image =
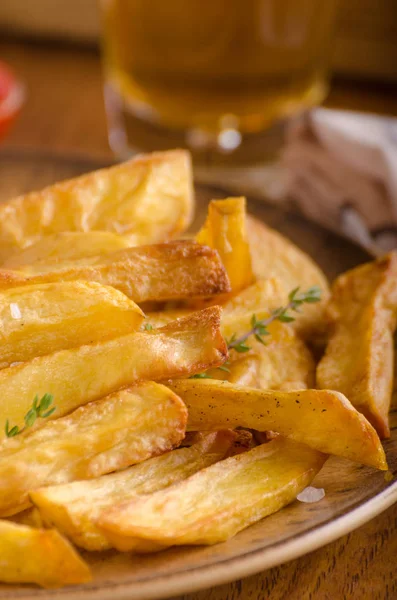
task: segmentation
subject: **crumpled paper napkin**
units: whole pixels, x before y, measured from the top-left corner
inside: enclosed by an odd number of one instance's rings
[[[289,123],[286,134],[286,144],[282,154],[282,163],[286,169],[287,175],[285,194],[295,201],[301,211],[309,218],[358,241],[375,255],[397,246],[397,119],[367,114],[318,108],[300,116]]]

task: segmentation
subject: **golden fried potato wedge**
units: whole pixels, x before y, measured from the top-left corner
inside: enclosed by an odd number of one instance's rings
[[[43,236],[66,231],[109,231],[124,235],[131,245],[158,243],[174,237],[191,223],[193,212],[192,174],[189,154],[183,149],[138,156],[129,161],[116,166],[87,174],[11,200],[0,206],[0,263],[15,251],[34,243]]]
[[[32,501],[39,510],[41,517],[46,524],[55,525],[59,531],[72,540],[76,545],[88,550],[105,550],[112,546],[96,525],[96,520],[102,512],[116,504],[151,493],[174,484],[223,458],[231,449],[236,436],[231,430],[204,434],[201,440],[192,446],[178,449],[148,460],[140,464],[122,471],[88,481],[78,481],[69,484],[52,486],[34,491],[30,496]]]
[[[224,200],[214,200],[209,203],[208,214],[205,224],[196,236],[196,241],[217,250],[228,274],[231,285],[231,292],[236,293],[253,283],[253,277],[249,244],[247,240],[246,225],[246,200],[243,196],[238,198],[228,198]]]
[[[227,381],[235,385],[252,387],[257,388],[259,387],[258,375],[260,360],[257,354],[253,353],[241,355],[229,359],[226,366],[222,369],[216,368],[208,370],[205,374],[208,377],[216,380]]]
[[[30,507],[23,511],[6,518],[13,522],[19,524],[37,528],[44,528],[45,525],[38,509],[34,506],[30,506]]]
[[[255,440],[252,432],[248,430],[242,429],[237,429],[234,433],[236,434],[236,438],[233,443],[229,451],[226,456],[226,458],[237,455],[252,449],[253,448],[258,445]]]
[[[124,551],[136,548],[136,542],[140,539],[167,545],[202,544],[213,544],[227,540],[241,530],[280,509],[294,500],[299,492],[311,482],[326,460],[326,456],[304,445],[279,437],[271,442],[217,463],[173,486],[150,495],[115,506],[103,512],[97,522],[117,549]]]
[[[324,335],[324,310],[329,294],[329,287],[326,277],[319,267],[312,259],[289,240],[257,219],[249,216],[247,220],[247,229],[252,259],[253,271],[257,279],[266,279],[275,277],[284,287],[286,299],[289,292],[297,287],[305,290],[315,285],[319,286],[322,292],[322,298],[321,302],[307,306],[297,322],[295,326],[305,339],[309,339]]]
[[[314,386],[315,374],[315,364],[311,353],[305,344],[287,324],[275,321],[268,326],[269,334],[266,338],[266,346],[258,342],[252,335],[247,342],[251,349],[249,355],[255,355],[250,362],[248,356],[239,354],[234,351],[230,351],[232,361],[230,368],[231,374],[223,373],[228,381],[265,389],[306,389]],[[234,333],[238,337],[250,330],[252,326],[251,322],[252,314],[240,317],[231,318],[226,315],[222,319],[222,333],[226,339],[230,339]],[[254,376],[251,384],[242,380],[242,369]],[[262,319],[270,315],[264,311],[259,311],[256,313],[257,318]]]
[[[239,426],[260,431],[274,431],[295,441],[304,443],[313,448],[322,452],[339,456],[381,469],[387,468],[384,451],[377,434],[372,426],[350,403],[341,393],[327,390],[275,391],[260,390],[232,385],[224,381],[190,379],[172,381],[168,385],[187,405],[189,414],[188,421],[188,430],[208,430]]]
[[[124,468],[170,450],[178,445],[184,437],[187,419],[187,412],[184,403],[165,386],[152,382],[142,382],[79,408],[69,415],[47,422],[39,429],[32,431],[28,429],[19,435],[3,441],[0,445],[0,517],[8,516],[22,511],[30,505],[28,492],[43,486],[93,478]]]
[[[113,338],[138,329],[144,318],[142,311],[135,303],[116,289],[93,282],[75,281],[32,285],[8,289],[0,292],[0,320],[1,324],[0,345],[0,367],[4,368],[15,362],[22,362],[63,349],[69,348]]]
[[[216,251],[191,241],[177,241],[163,244],[130,248],[96,258],[95,260],[87,259],[88,263],[61,263],[57,265],[35,265],[17,270],[0,269],[0,290],[18,286],[63,281],[88,280],[115,287],[137,303],[149,301],[158,301],[215,295],[230,291],[230,284],[224,267]]]
[[[36,393],[40,397],[46,393],[53,394],[56,411],[50,418],[58,418],[80,406],[143,379],[161,380],[181,376],[188,376],[224,362],[227,352],[226,344],[220,332],[220,307],[210,307],[153,332],[137,332],[95,344],[62,351],[34,359],[26,363],[0,370],[0,438],[5,436],[5,423],[7,418],[11,424],[23,427],[24,416],[30,408]]]
[[[222,322],[226,324],[230,320],[244,318],[248,318],[255,314],[258,319],[266,318],[270,312],[288,304],[289,300],[288,297],[293,288],[287,289],[279,279],[272,277],[271,278],[259,280],[231,298],[223,305]],[[307,310],[310,312],[313,305],[306,304],[299,314],[294,314],[295,320],[288,324],[298,335],[305,329],[305,315]]]
[[[269,312],[282,306],[288,302],[288,294],[291,290],[286,293],[285,287],[281,281],[274,277],[263,279],[257,281],[229,299],[222,305],[223,309],[223,319],[232,319],[259,313],[261,311]],[[289,326],[293,327],[296,323],[294,322]],[[300,314],[297,318],[299,320]]]
[[[130,245],[126,238],[118,234],[106,231],[87,231],[79,232],[67,232],[57,233],[45,236],[26,248],[17,251],[6,259],[2,267],[8,269],[17,269],[26,265],[55,264],[66,262],[76,261],[90,258],[124,249]]]
[[[151,311],[147,312],[147,322],[153,327],[157,328],[162,327],[178,319],[187,317],[196,311],[193,309],[188,309],[183,308],[179,309],[175,309],[158,311]],[[222,319],[223,317],[223,310],[222,312]]]
[[[69,543],[55,530],[33,528],[23,525],[13,523],[9,521],[0,520],[0,581],[10,583],[34,583],[46,588],[54,588],[66,585],[74,585],[88,582],[92,579],[89,567]]]
[[[330,321],[330,335],[325,354],[317,367],[317,385],[321,388],[332,388],[345,394],[356,408],[365,415],[377,430],[381,437],[389,437],[388,412],[391,400],[393,380],[393,335],[396,325],[397,299],[397,254],[393,252],[384,257],[351,270],[337,278],[332,288],[332,295],[328,309],[328,317]]]
[[[301,339],[293,337],[293,332],[286,327],[269,326],[269,331],[272,336],[267,338],[266,346],[259,345],[256,341],[249,341],[252,348],[250,352],[243,355],[231,352],[232,356],[224,368],[211,369],[205,373],[210,378],[226,381],[234,384],[262,389],[285,390],[300,390],[312,388],[314,383],[315,365],[312,355]]]

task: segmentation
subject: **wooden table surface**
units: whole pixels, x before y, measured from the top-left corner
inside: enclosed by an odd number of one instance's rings
[[[107,160],[112,156],[107,143],[106,127],[101,88],[102,83],[99,59],[93,51],[57,46],[3,42],[0,46],[0,58],[11,64],[27,85],[27,101],[20,117],[4,144],[12,147],[39,148],[44,150],[88,155]],[[187,595],[174,600],[362,600],[397,600],[396,558],[397,554],[397,504],[360,529],[321,549],[294,561],[252,577],[205,591]],[[334,85],[326,104],[335,107],[397,115],[397,88],[366,84],[338,83]]]

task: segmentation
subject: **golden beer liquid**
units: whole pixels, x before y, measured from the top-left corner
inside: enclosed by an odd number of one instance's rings
[[[256,133],[268,127],[270,123],[322,100],[327,90],[327,71],[337,0],[103,0],[102,5],[104,34],[103,47],[107,82],[122,98],[124,106],[137,117],[176,130],[200,129],[215,133],[231,127],[243,133]]]

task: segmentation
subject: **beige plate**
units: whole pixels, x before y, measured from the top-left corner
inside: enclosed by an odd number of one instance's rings
[[[213,586],[247,576],[290,560],[312,551],[355,529],[381,512],[397,501],[397,480],[387,483],[383,473],[342,460],[330,459],[314,484],[325,489],[326,495],[322,501],[312,505],[296,502],[280,512],[247,529],[228,542],[211,547],[171,549],[158,554],[139,557],[127,554],[105,553],[85,555],[94,570],[94,582],[89,585],[52,591],[44,591],[28,586],[0,586],[0,598],[83,600],[140,600],[169,597]],[[317,260],[331,278],[340,272],[366,259],[365,253],[351,244],[314,226],[294,215],[251,200],[250,211],[288,236]],[[40,187],[50,182],[93,169],[99,166],[87,160],[3,153],[0,157],[0,200],[20,192]],[[397,410],[391,413],[392,438],[385,443],[390,469],[397,475]],[[199,193],[202,218],[206,200],[212,197],[223,197],[224,191],[200,187]]]

